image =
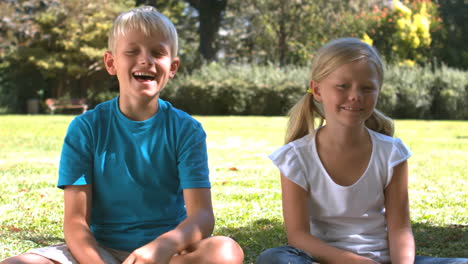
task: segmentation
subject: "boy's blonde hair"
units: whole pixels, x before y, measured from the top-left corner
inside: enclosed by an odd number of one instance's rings
[[[378,75],[379,83],[379,90],[382,86],[384,75],[383,64],[377,51],[371,46],[356,38],[341,38],[332,41],[321,47],[313,59],[311,69],[311,80],[318,82],[322,81],[326,77],[339,67],[345,64],[358,60],[364,59],[370,62],[374,65]],[[315,101],[311,93],[306,93],[292,108],[289,112],[290,117],[286,134],[286,143],[296,140],[308,134],[314,135],[316,122],[321,127],[325,120],[325,116],[319,102]],[[394,130],[393,121],[384,115],[375,108],[374,111],[365,124],[369,129],[386,135],[393,136]]]
[[[176,29],[172,22],[165,16],[159,12],[154,7],[148,6],[135,8],[120,14],[115,20],[108,36],[108,49],[113,52],[115,51],[117,40],[120,37],[124,36],[128,32],[134,30],[142,32],[146,36],[148,36],[160,34],[169,41],[171,56],[173,58],[177,56],[178,44],[178,37]]]

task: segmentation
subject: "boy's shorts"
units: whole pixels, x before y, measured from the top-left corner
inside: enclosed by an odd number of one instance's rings
[[[33,249],[26,252],[28,254],[34,254],[39,255],[51,260],[58,262],[62,264],[79,264],[73,257],[66,244],[64,243],[60,244],[42,248]],[[103,259],[106,264],[119,264],[123,262],[131,253],[123,251],[113,249],[98,245],[98,249],[99,253]]]

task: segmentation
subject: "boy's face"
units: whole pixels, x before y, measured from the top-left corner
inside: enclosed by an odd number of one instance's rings
[[[130,96],[140,100],[144,97],[151,99],[158,96],[167,83],[168,79],[173,78],[179,66],[179,59],[176,57],[171,59],[170,44],[162,35],[146,36],[141,31],[130,31],[124,36],[119,36],[116,41],[116,46],[114,51],[106,53],[104,57],[105,66],[109,74],[117,76],[119,83],[121,96],[126,97]]]

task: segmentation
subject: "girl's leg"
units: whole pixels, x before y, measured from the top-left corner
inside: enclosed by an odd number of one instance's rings
[[[311,264],[317,261],[314,259],[305,252],[299,249],[289,246],[280,246],[282,247],[272,248],[265,251],[260,254],[256,261],[256,264]]]
[[[415,260],[415,264],[468,264],[468,258],[439,258],[423,256],[416,256]]]

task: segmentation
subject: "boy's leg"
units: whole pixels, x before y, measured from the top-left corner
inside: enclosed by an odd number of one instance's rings
[[[170,264],[195,263],[207,263],[238,264],[242,264],[244,256],[243,252],[240,246],[232,239],[227,237],[221,236],[212,236],[214,237],[209,237],[200,241],[181,254],[174,256],[171,260]]]
[[[271,248],[266,250],[260,254],[256,261],[256,264],[309,264],[316,263],[314,259],[305,252],[301,250],[294,247],[288,246],[279,246],[281,247]]]
[[[42,256],[34,254],[29,253],[25,253],[25,254],[20,255],[9,258],[4,260],[5,261],[0,262],[0,264],[60,264],[60,263],[50,260]]]
[[[14,257],[9,258],[0,263],[1,264],[30,264],[79,264],[72,255],[65,243],[61,244],[55,245],[47,247],[32,249],[25,253]],[[118,264],[120,263],[117,259],[122,255],[123,251],[113,250],[100,246],[98,246],[98,251],[101,256],[103,261],[107,264]]]
[[[415,260],[415,264],[468,264],[468,258],[439,258],[423,256],[416,256]]]

